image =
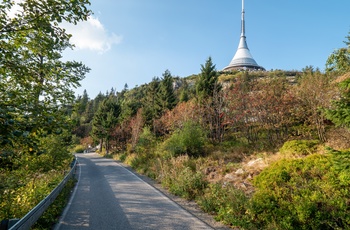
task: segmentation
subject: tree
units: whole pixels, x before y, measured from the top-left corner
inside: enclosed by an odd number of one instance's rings
[[[328,73],[333,72],[337,73],[337,74],[341,75],[345,73],[350,72],[350,31],[349,34],[346,38],[348,40],[343,42],[348,46],[334,51],[328,58],[326,64],[326,70]]]
[[[340,96],[338,100],[333,101],[333,108],[325,110],[326,116],[329,119],[333,122],[338,126],[343,126],[349,128],[350,128],[350,75],[346,74],[347,75],[344,75],[345,79],[340,81],[339,85],[340,91]]]
[[[297,87],[297,96],[300,102],[299,106],[299,118],[303,118],[306,123],[314,125],[316,129],[318,137],[322,142],[326,142],[325,129],[325,122],[326,118],[324,113],[324,109],[330,108],[330,103],[334,96],[334,90],[331,84],[331,79],[329,75],[323,74],[317,70],[315,71],[309,71],[303,74],[302,78],[301,78]]]
[[[205,99],[209,97],[213,97],[213,95],[220,91],[221,87],[218,82],[218,76],[215,65],[213,63],[211,57],[209,57],[206,61],[205,65],[201,65],[201,73],[197,82],[196,87],[197,96],[201,99]]]
[[[343,42],[348,46],[346,48],[342,48],[335,51],[331,54],[327,61],[327,71],[330,75],[334,73],[343,75],[343,77],[338,80],[338,85],[341,93],[339,99],[333,102],[333,109],[326,109],[326,114],[327,118],[333,121],[336,125],[340,126],[344,126],[350,128],[350,80],[349,76],[350,68],[350,31],[349,34],[346,38],[348,40]]]
[[[153,127],[153,132],[155,132],[155,126],[154,128],[155,120],[159,118],[161,113],[161,107],[160,109],[159,99],[158,95],[159,95],[160,80],[158,77],[154,77],[147,87],[146,93],[144,98],[143,99],[143,114],[146,126],[147,125],[152,125]]]
[[[189,101],[190,97],[189,96],[189,88],[188,84],[186,80],[183,81],[183,85],[180,95],[180,99],[179,97],[180,102],[185,102]]]
[[[60,23],[65,22],[75,24],[80,21],[86,20],[91,13],[85,6],[91,3],[87,0],[78,1],[52,0],[35,1],[31,0],[23,1],[18,4],[21,9],[13,17],[8,13],[15,3],[8,0],[3,0],[0,6],[0,107],[2,113],[1,124],[1,149],[21,149],[20,151],[33,153],[40,152],[37,146],[38,138],[67,128],[67,119],[63,116],[63,108],[74,100],[74,93],[72,89],[77,87],[89,69],[81,63],[74,61],[62,61],[61,53],[64,49],[73,47],[69,42],[71,35],[67,34],[65,30],[60,27]]]
[[[201,65],[201,73],[197,82],[196,89],[197,97],[201,106],[203,114],[204,119],[203,123],[208,126],[208,128],[210,131],[210,135],[212,139],[221,141],[223,133],[222,121],[223,105],[223,99],[221,90],[222,88],[218,81],[218,76],[217,72],[210,56],[206,61],[205,65]]]
[[[177,99],[175,94],[174,91],[173,82],[173,78],[169,70],[167,70],[163,73],[163,77],[160,83],[159,92],[159,96],[158,98],[160,105],[162,113],[166,111],[166,110],[170,110],[174,108],[176,104]]]
[[[100,143],[100,153],[102,150],[103,143],[105,144],[106,154],[110,153],[109,152],[110,146],[109,142],[112,136],[115,126],[117,125],[119,116],[121,112],[120,107],[115,97],[111,96],[103,101],[94,116],[92,123],[92,135],[97,139],[99,139]]]

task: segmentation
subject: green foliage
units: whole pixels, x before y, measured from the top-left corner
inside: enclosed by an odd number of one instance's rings
[[[249,208],[250,203],[249,198],[244,192],[235,188],[231,184],[224,185],[217,183],[215,184],[210,184],[207,188],[204,195],[199,197],[199,204],[203,210],[210,213],[215,215],[215,219],[231,226],[239,226],[245,229],[254,229],[254,225],[247,212]]]
[[[176,178],[172,178],[172,183],[169,184],[169,190],[174,194],[180,196],[189,200],[191,200],[197,197],[202,194],[207,185],[207,183],[204,179],[204,175],[199,171],[192,170],[190,167],[186,167],[181,170],[181,171]]]
[[[341,91],[341,96],[339,100],[333,102],[335,108],[326,110],[326,114],[327,118],[331,120],[333,122],[338,126],[344,126],[348,128],[350,128],[350,79],[346,79],[339,84],[339,87]]]
[[[147,90],[145,95],[143,99],[142,98],[143,110],[143,115],[146,125],[153,125],[155,120],[156,119],[160,117],[161,112],[161,108],[160,106],[158,97],[160,84],[160,80],[158,77],[154,77],[151,82],[147,85]]]
[[[44,174],[31,174],[33,175],[22,177],[28,173],[26,172],[16,172],[6,173],[2,172],[8,179],[4,182],[8,185],[0,197],[0,219],[22,218],[23,216],[33,208],[53,190],[59,183],[63,178],[62,172],[58,173],[57,171],[51,171]],[[21,178],[22,180],[20,186],[16,186],[16,188],[9,188],[11,180],[18,181],[18,176],[22,176]]]
[[[186,102],[190,100],[190,91],[189,86],[186,80],[183,80],[183,84],[182,88],[180,92],[179,101],[182,102]]]
[[[169,70],[167,70],[163,73],[163,77],[160,83],[159,94],[158,98],[159,102],[162,112],[165,112],[166,110],[170,110],[174,108],[176,104],[177,100],[174,90],[173,83],[173,78]]]
[[[116,125],[119,121],[119,117],[121,113],[121,108],[119,103],[115,97],[113,96],[109,96],[109,97],[103,100],[94,116],[93,120],[92,121],[92,135],[95,139],[99,139],[101,143],[105,142],[106,152],[108,155],[110,146],[109,147],[109,142],[112,136],[114,129]]]
[[[258,227],[268,229],[345,229],[350,228],[350,218],[348,206],[350,199],[350,193],[349,189],[350,181],[350,156],[349,152],[337,152],[324,155],[311,155],[303,159],[286,160],[282,160],[272,165],[255,178],[254,183],[256,190],[252,199],[251,208],[249,212],[255,220]]]
[[[144,128],[142,133],[141,133],[135,148],[135,151],[138,153],[144,153],[148,151],[149,149],[154,147],[156,143],[156,139],[155,135],[151,132],[151,129],[147,126],[145,127]]]
[[[82,145],[78,145],[74,147],[73,152],[76,153],[83,153],[85,149],[86,148]]]
[[[62,61],[61,52],[72,45],[69,43],[70,35],[58,25],[63,22],[74,23],[87,19],[91,12],[85,6],[89,4],[89,0],[77,1],[66,1],[62,0],[52,1],[45,0],[41,1],[20,1],[21,10],[17,11],[13,18],[9,18],[8,12],[16,1],[3,1],[0,6],[0,41],[0,100],[1,120],[1,128],[7,131],[2,134],[0,139],[1,143],[0,148],[11,148],[16,145],[16,149],[32,149],[32,153],[40,152],[36,147],[39,137],[47,134],[60,132],[68,128],[65,107],[72,102],[74,95],[72,89],[79,86],[79,81],[84,78],[89,69],[81,63],[73,61]]]
[[[201,73],[198,80],[196,84],[196,91],[199,98],[205,99],[209,97],[213,97],[215,94],[221,90],[221,86],[218,83],[218,75],[214,65],[212,61],[211,57],[209,57],[204,65],[201,65]]]
[[[288,141],[284,143],[280,150],[280,153],[285,155],[288,156],[295,156],[293,157],[300,156],[305,156],[316,152],[317,146],[319,143],[319,141],[317,140],[291,140],[293,141]]]
[[[56,224],[57,220],[62,213],[68,202],[71,192],[74,187],[76,180],[72,179],[67,182],[67,183],[55,200],[42,215],[31,229],[35,230],[46,229],[51,229],[54,224]]]
[[[121,155],[120,153],[119,160],[123,162],[126,160],[127,157],[127,154],[126,153],[122,153]]]
[[[343,74],[350,71],[350,51],[349,47],[345,48],[341,48],[335,51],[328,57],[326,65],[326,71],[329,72],[335,72],[338,74]]]
[[[201,126],[193,122],[190,121],[183,124],[185,125],[180,129],[176,130],[171,136],[163,145],[164,150],[167,151],[170,156],[174,157],[185,154],[196,157],[204,155],[204,146],[207,140],[206,135],[204,131]]]

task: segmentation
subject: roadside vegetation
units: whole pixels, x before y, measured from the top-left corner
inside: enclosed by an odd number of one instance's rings
[[[79,86],[79,82],[90,69],[79,62],[62,60],[62,52],[67,48],[73,48],[69,42],[70,36],[64,29],[60,27],[61,23],[75,23],[85,20],[91,13],[86,7],[90,4],[88,0],[72,1],[59,0],[51,1],[47,0],[39,1],[20,1],[16,12],[10,13],[15,1],[4,0],[0,4],[0,182],[0,221],[4,219],[20,219],[39,203],[44,198],[59,184],[70,169],[70,165],[73,159],[71,152],[72,136],[71,131],[72,127],[71,116],[74,100],[74,93],[73,89]],[[44,216],[47,225],[45,227],[42,223],[40,229],[49,229],[56,220],[64,206],[61,201],[65,198],[60,198]]]
[[[97,150],[100,154],[120,160],[130,165],[139,172],[156,180],[171,192],[188,200],[195,200],[201,208],[229,226],[244,229],[350,229],[350,223],[350,55],[350,37],[347,36],[346,47],[335,51],[327,60],[325,73],[308,65],[301,71],[272,70],[267,72],[252,72],[244,71],[218,72],[210,56],[201,67],[201,72],[184,78],[173,76],[169,70],[165,70],[161,77],[154,77],[151,82],[131,89],[126,84],[121,92],[112,89],[91,99],[86,91],[75,99],[73,90],[90,70],[80,62],[61,61],[61,52],[66,48],[71,48],[69,41],[70,36],[58,26],[61,21],[72,23],[87,19],[91,12],[86,7],[90,1],[41,1],[40,8],[26,1],[22,3],[25,10],[10,20],[8,12],[13,3],[7,0],[0,4],[0,46],[0,131],[0,219],[20,218],[38,203],[60,182],[67,171],[73,157],[71,153]],[[58,215],[49,211],[44,218],[37,227],[45,229]],[[61,199],[52,208],[57,214]]]

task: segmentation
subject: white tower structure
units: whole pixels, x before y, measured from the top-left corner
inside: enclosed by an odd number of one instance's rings
[[[241,27],[241,32],[240,41],[236,53],[228,66],[223,69],[224,71],[237,70],[261,70],[265,71],[265,69],[257,64],[250,52],[246,41],[245,30],[245,15],[244,4],[244,0],[242,0],[242,6]]]

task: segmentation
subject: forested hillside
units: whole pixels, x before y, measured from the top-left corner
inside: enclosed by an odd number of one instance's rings
[[[217,219],[229,225],[249,229],[333,229],[350,227],[349,211],[350,194],[348,188],[350,184],[350,141],[349,123],[350,115],[349,72],[350,62],[348,48],[342,48],[331,55],[328,60],[326,73],[307,65],[302,71],[236,72],[223,72],[217,71],[211,57],[204,63],[199,74],[183,78],[173,77],[167,69],[160,78],[156,77],[149,83],[129,90],[127,86],[120,92],[110,91],[104,94],[100,93],[95,99],[90,99],[86,92],[76,100],[76,108],[72,116],[75,126],[74,132],[76,144],[80,144],[81,151],[97,146],[100,153],[126,162],[139,171],[157,180],[174,194],[197,201],[204,210],[215,215]]]
[[[113,157],[130,165],[140,172],[158,181],[172,193],[197,202],[203,210],[214,215],[216,219],[234,227],[245,229],[350,229],[350,219],[350,35],[346,39],[346,47],[338,49],[328,57],[325,73],[308,65],[301,71],[272,70],[265,72],[253,72],[245,71],[223,72],[217,70],[213,61],[210,57],[202,64],[200,73],[190,76],[174,77],[168,69],[147,84],[130,89],[126,85],[120,93],[113,89],[90,98],[87,91],[78,97],[74,97],[74,90],[90,69],[79,62],[62,60],[62,52],[67,48],[72,48],[69,34],[59,26],[62,22],[75,24],[86,19],[91,13],[87,8],[89,0],[70,1],[60,0],[26,1],[20,3],[23,10],[10,17],[8,13],[14,2],[6,0],[0,6],[0,219],[21,218],[53,189],[66,173],[73,158],[72,153],[95,150],[107,157]],[[46,216],[47,221],[54,221],[58,212]]]

